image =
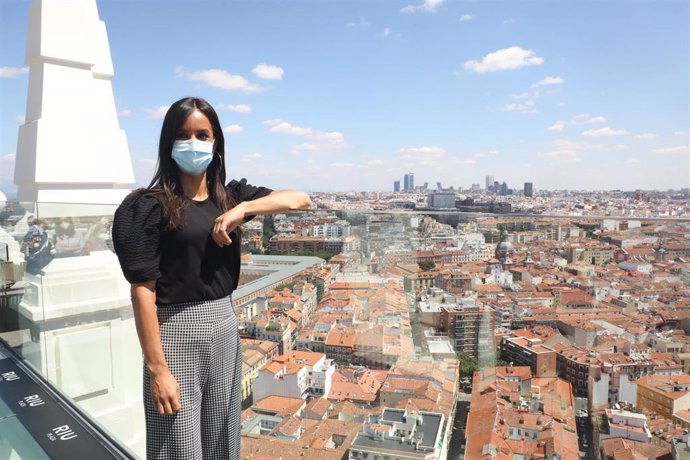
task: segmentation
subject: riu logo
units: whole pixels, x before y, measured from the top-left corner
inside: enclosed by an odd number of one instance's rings
[[[0,381],[4,380],[7,381],[19,380],[20,378],[16,373],[12,371],[13,372],[8,372],[0,374]]]
[[[64,441],[76,438],[78,436],[67,424],[62,426],[58,427],[52,429],[52,434],[61,440]]]
[[[23,398],[24,402],[30,406],[33,407],[39,406],[45,404],[45,403],[40,396],[36,395],[30,395],[32,396],[27,396]]]

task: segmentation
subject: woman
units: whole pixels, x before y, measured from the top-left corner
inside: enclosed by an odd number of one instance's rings
[[[240,459],[241,353],[237,322],[229,296],[237,286],[240,272],[240,236],[237,226],[256,215],[310,207],[308,194],[296,191],[275,191],[234,180],[225,186],[224,138],[216,111],[201,98],[184,98],[174,103],[165,116],[160,137],[157,169],[149,187],[130,194],[116,211],[113,224],[113,243],[126,279],[131,283],[132,302],[137,330],[144,357],[144,399],[147,433],[147,458],[192,459]]]

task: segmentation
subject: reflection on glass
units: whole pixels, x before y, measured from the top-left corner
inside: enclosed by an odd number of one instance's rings
[[[662,282],[678,288],[688,282],[687,272],[670,268],[686,249],[672,238],[684,224],[666,223],[660,227],[668,239],[646,252],[656,259],[615,262],[622,252],[609,242],[587,239],[594,227],[590,220],[504,216],[487,217],[447,212],[371,211],[360,210],[317,210],[258,218],[245,226],[242,239],[243,265],[233,304],[240,322],[243,356],[243,451],[267,453],[276,448],[289,458],[293,447],[318,442],[355,459],[379,454],[376,446],[414,451],[430,458],[458,458],[462,451],[492,444],[488,436],[503,430],[509,437],[512,417],[528,412],[562,433],[562,442],[584,453],[595,444],[589,422],[591,410],[633,399],[632,382],[646,374],[687,372],[681,336],[652,329],[654,302],[662,297]],[[74,400],[118,440],[143,457],[144,431],[141,392],[141,355],[132,316],[129,291],[110,246],[111,213],[98,206],[66,206],[63,213],[15,207],[0,215],[0,251],[3,289],[0,293],[0,335],[48,380]],[[655,347],[671,350],[663,366],[632,345],[610,358],[635,360],[635,372],[627,376],[620,363],[608,365],[596,347],[632,334],[654,338]],[[631,297],[631,286],[620,281],[620,276],[639,287],[656,286],[647,296]],[[627,266],[643,271],[647,263],[667,268],[663,273],[629,272]],[[646,327],[630,323],[630,316],[640,312]],[[628,223],[636,235],[645,232],[632,221]],[[482,419],[482,407],[493,412]],[[380,426],[398,427],[382,433]]]

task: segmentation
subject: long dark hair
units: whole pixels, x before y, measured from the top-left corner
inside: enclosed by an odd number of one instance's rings
[[[181,229],[184,224],[185,212],[188,201],[185,196],[180,179],[180,170],[171,155],[173,145],[179,130],[193,110],[198,110],[204,114],[211,123],[214,139],[213,159],[206,172],[209,197],[219,209],[223,212],[235,206],[237,201],[226,189],[224,135],[216,112],[210,104],[202,98],[194,97],[187,97],[177,101],[171,105],[166,114],[162,126],[159,143],[157,167],[148,189],[154,191],[162,206],[165,225],[169,229]]]

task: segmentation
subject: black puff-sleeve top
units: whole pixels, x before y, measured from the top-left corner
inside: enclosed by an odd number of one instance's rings
[[[213,300],[231,295],[238,283],[240,272],[240,233],[235,229],[230,236],[233,244],[221,248],[212,241],[211,234],[215,219],[222,213],[210,199],[202,201],[189,200],[186,209],[184,226],[179,230],[167,229],[163,221],[161,204],[152,191],[137,191],[126,197],[115,213],[112,232],[114,248],[125,278],[132,284],[156,280],[156,305],[161,306],[177,303]],[[263,197],[271,193],[271,189],[249,185],[244,178],[240,181],[233,180],[227,186],[228,192],[234,196],[237,203]]]

